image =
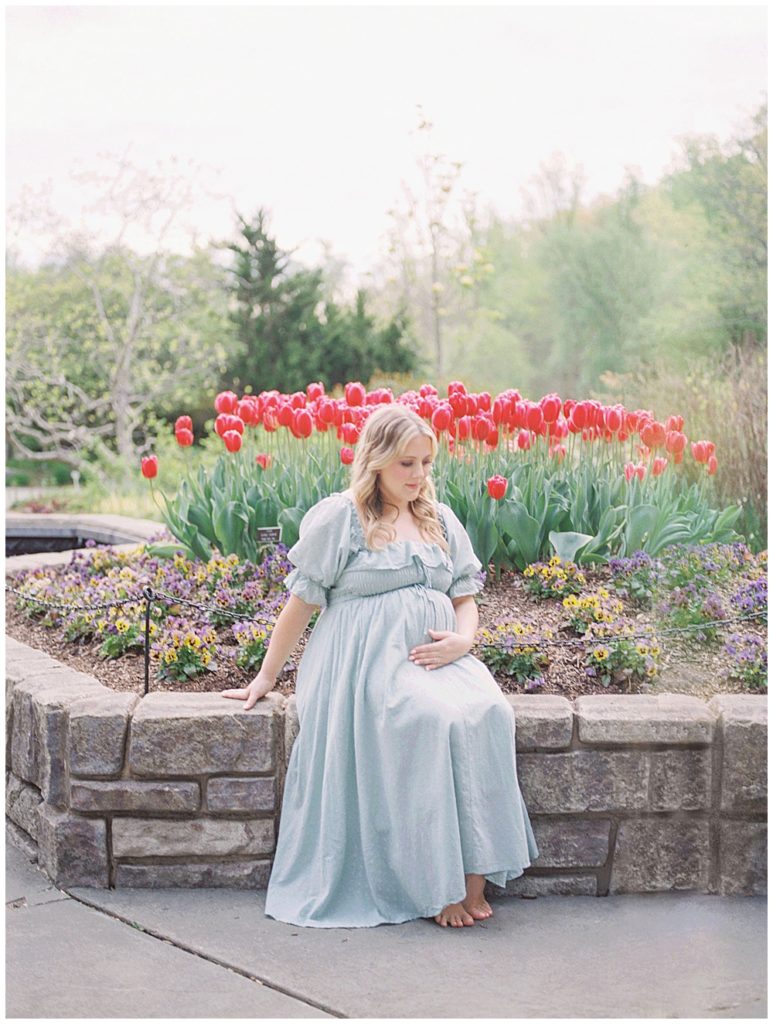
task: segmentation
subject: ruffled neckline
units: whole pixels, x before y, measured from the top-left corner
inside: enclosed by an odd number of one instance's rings
[[[452,564],[450,554],[445,552],[436,541],[406,539],[389,542],[385,547],[377,550],[368,548],[365,542],[364,530],[353,498],[344,492],[336,492],[348,502],[351,508],[352,532],[356,539],[358,550],[367,556],[387,557],[392,564],[390,567],[399,568],[406,564],[405,558],[398,564],[394,564],[407,549],[410,562],[416,554],[430,566],[448,565]],[[428,549],[434,549],[435,559],[429,563],[425,557],[425,551],[428,555]],[[441,526],[445,527],[441,514]]]

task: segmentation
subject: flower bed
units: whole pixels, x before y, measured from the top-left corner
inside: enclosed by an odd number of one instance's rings
[[[766,555],[754,556],[742,543],[696,547],[673,546],[655,560],[643,553],[582,569],[557,558],[527,566],[523,573],[505,571],[478,596],[480,628],[473,653],[486,662],[506,693],[550,692],[572,698],[586,693],[680,691],[708,695],[766,688],[765,614],[767,607]],[[144,682],[144,586],[167,597],[152,602],[151,627],[152,690],[216,691],[246,683],[259,669],[277,615],[288,597],[282,583],[290,567],[284,545],[276,545],[259,565],[218,554],[207,562],[153,553],[166,549],[161,539],[130,552],[97,546],[73,553],[69,566],[35,568],[12,577],[8,582],[26,596],[8,601],[9,634],[95,676],[113,689],[142,690]],[[303,641],[278,681],[277,692],[290,695]],[[711,619],[755,614],[759,616],[721,626],[705,625]],[[65,605],[62,609],[48,609],[24,597]],[[91,612],[82,606],[129,602]],[[662,634],[674,626],[691,628],[680,635]]]
[[[719,465],[713,441],[689,441],[682,415],[673,414],[661,421],[649,410],[626,410],[620,403],[608,407],[595,400],[562,399],[555,392],[531,402],[513,388],[499,394],[469,393],[462,381],[451,381],[443,397],[431,383],[395,396],[389,387],[369,391],[359,382],[347,382],[340,397],[328,396],[319,381],[289,395],[273,390],[239,396],[229,390],[216,395],[213,431],[194,452],[193,420],[183,414],[174,425],[177,443],[187,456],[184,472],[166,475],[163,460],[151,453],[140,460],[155,500],[156,482],[172,489],[158,506],[168,528],[192,556],[208,559],[212,548],[256,561],[258,528],[280,524],[284,542],[293,545],[303,513],[327,494],[343,489],[363,426],[374,409],[393,402],[411,409],[434,432],[438,446],[431,470],[437,497],[448,503],[465,527],[480,561],[498,574],[504,569],[522,569],[541,558],[576,559],[584,565],[604,563],[613,555],[630,555],[640,548],[655,556],[671,543],[733,542],[742,539],[733,529],[742,512],[737,504],[720,511],[712,507],[714,478]],[[203,455],[205,459],[194,473],[193,460]],[[206,457],[219,453],[213,466]]]

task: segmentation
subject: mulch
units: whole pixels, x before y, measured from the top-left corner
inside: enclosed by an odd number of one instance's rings
[[[634,685],[633,690],[625,683],[604,687],[600,682],[585,675],[582,646],[547,647],[550,663],[543,673],[545,683],[532,691],[504,675],[494,674],[504,693],[532,692],[559,695],[571,700],[584,694],[683,692],[707,699],[717,694],[744,692],[743,683],[725,678],[729,659],[721,654],[722,642],[701,643],[686,636],[661,638],[662,664],[660,673],[652,680]],[[72,668],[96,677],[104,686],[120,691],[144,693],[144,655],[128,653],[115,660],[105,660],[98,655],[99,641],[67,642],[57,629],[44,627],[17,610],[12,596],[8,595],[6,611],[6,632],[15,639],[43,651]],[[538,601],[526,590],[520,573],[503,572],[500,580],[489,581],[476,599],[481,627],[491,626],[497,621],[516,620],[525,625],[543,625],[553,628],[556,639],[575,639],[575,634],[566,628],[566,614],[559,599]],[[149,690],[207,692],[245,686],[255,675],[229,664],[183,682],[154,679],[151,662]],[[297,667],[309,634],[307,630],[277,680],[275,691],[287,696],[294,692]],[[623,599],[624,609],[623,619],[638,631],[647,632],[655,627],[654,616]],[[610,584],[611,572],[606,565],[583,567],[587,582],[583,592]],[[744,629],[764,635],[762,626],[743,623]],[[471,653],[480,654],[475,646]]]

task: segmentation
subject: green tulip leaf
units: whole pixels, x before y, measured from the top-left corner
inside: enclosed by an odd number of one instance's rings
[[[565,562],[574,562],[577,551],[584,546],[590,541],[594,539],[591,535],[568,531],[560,533],[551,530],[548,535],[550,541],[556,553],[561,560]]]

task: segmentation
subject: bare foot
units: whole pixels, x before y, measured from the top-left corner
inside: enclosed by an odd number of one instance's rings
[[[457,927],[470,926],[474,925],[474,921],[472,917],[467,911],[463,903],[453,903],[448,905],[438,914],[434,918],[435,922],[444,927],[448,926]]]
[[[493,915],[493,910],[484,897],[485,876],[471,873],[465,875],[466,883],[466,895],[462,902],[462,907],[476,920],[483,920]]]
[[[474,899],[468,897],[463,901],[461,905],[467,912],[472,917],[476,920],[482,920],[492,916],[494,911],[482,895]]]

